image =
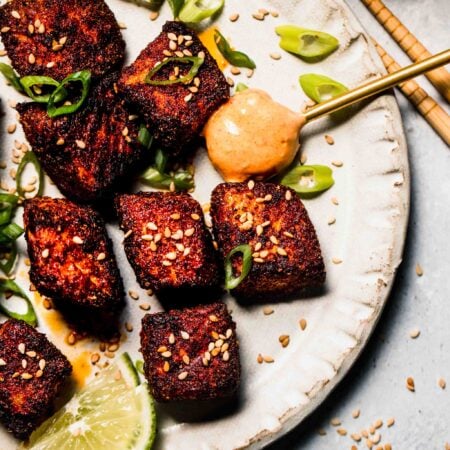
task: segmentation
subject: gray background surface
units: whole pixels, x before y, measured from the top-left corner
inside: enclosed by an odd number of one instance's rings
[[[301,426],[271,446],[269,450],[294,449],[299,450],[350,449],[353,444],[362,449],[368,449],[364,439],[357,445],[349,435],[370,427],[378,418],[385,421],[392,416],[396,424],[388,429],[385,424],[379,431],[381,442],[373,447],[389,442],[395,450],[424,450],[445,449],[446,443],[450,446],[450,163],[450,150],[401,94],[397,92],[408,143],[411,172],[411,214],[404,256],[390,299],[369,344],[351,371],[315,414]],[[385,3],[433,54],[450,47],[450,0],[385,0]],[[408,58],[372,16],[359,0],[346,0],[370,34],[403,66],[411,63]],[[448,106],[425,77],[417,79],[422,87],[449,111]],[[331,418],[339,418],[348,435],[341,437],[330,423]],[[416,393],[406,390],[406,379],[409,375],[415,379]],[[410,339],[409,332],[416,327],[422,332],[417,339]],[[440,377],[446,379],[448,387],[443,391],[436,383]],[[424,275],[419,278],[414,271],[417,262],[423,267]],[[353,420],[351,412],[360,408],[360,417]],[[328,434],[320,436],[317,429],[323,429]]]

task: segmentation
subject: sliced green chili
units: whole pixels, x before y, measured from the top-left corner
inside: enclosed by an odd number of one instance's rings
[[[17,205],[19,198],[17,195],[8,194],[0,193],[0,226],[10,223],[13,212]]]
[[[303,28],[292,25],[284,25],[276,27],[275,32],[281,37],[280,44],[279,44],[282,49],[295,54],[306,60],[317,60],[322,59],[334,52],[339,46],[339,41],[333,36],[327,33]]]
[[[160,148],[156,150],[155,157],[155,166],[157,170],[161,173],[165,172],[168,160],[168,156],[166,152],[162,151]]]
[[[12,67],[4,63],[0,63],[0,71],[8,82],[15,88],[18,92],[23,93],[24,90],[19,78]]]
[[[35,312],[31,303],[29,299],[25,293],[14,281],[7,279],[0,279],[0,294],[3,294],[3,297],[0,302],[0,311],[9,317],[20,320],[22,320],[29,324],[33,326],[37,326],[37,318]],[[25,313],[20,313],[15,311],[11,309],[6,298],[6,294],[11,294],[21,298],[25,301],[26,305],[26,309]]]
[[[252,69],[256,68],[254,61],[247,55],[239,51],[233,50],[228,42],[222,34],[216,29],[214,39],[216,43],[217,47],[224,58],[231,64],[237,67],[242,67]]]
[[[230,290],[235,289],[247,276],[251,269],[252,265],[252,251],[250,245],[244,244],[236,247],[227,254],[225,261],[225,289]],[[233,277],[233,268],[231,258],[235,253],[242,253],[242,264],[241,273],[239,277]]]
[[[48,103],[52,93],[41,94],[37,94],[33,89],[33,87],[50,86],[57,88],[61,85],[59,82],[50,77],[44,76],[25,76],[20,79],[20,82],[24,89],[27,95],[34,101],[40,103]],[[57,102],[63,101],[68,95],[67,91],[63,87],[58,95]]]
[[[14,242],[22,235],[24,231],[23,228],[18,225],[14,223],[10,223],[10,224],[4,226],[0,228],[0,244],[10,244]]]
[[[248,89],[248,86],[243,83],[239,83],[236,85],[235,92],[237,93],[242,92]]]
[[[191,82],[197,74],[200,68],[204,64],[204,59],[197,57],[172,57],[168,58],[160,63],[150,71],[145,80],[147,84],[158,86],[171,85],[179,83],[187,84]],[[153,77],[166,65],[173,62],[184,64],[192,63],[192,66],[187,75],[177,78],[173,80],[154,80]]]
[[[79,110],[88,96],[91,80],[91,72],[87,70],[83,70],[72,74],[65,78],[53,92],[50,97],[48,102],[47,111],[49,117],[53,118],[59,116],[73,113]],[[65,85],[78,82],[82,84],[82,89],[80,97],[76,103],[68,105],[56,106],[56,103],[60,102],[61,96],[65,89]]]
[[[317,103],[320,103],[342,94],[348,91],[348,88],[344,85],[324,75],[312,74],[307,74],[300,76],[299,81],[302,88],[306,95]]]
[[[0,249],[3,255],[9,255],[3,258],[3,261],[0,261],[0,270],[9,275],[14,265],[17,255],[17,250],[15,241],[22,235],[23,229],[16,224],[11,223],[13,214],[17,206],[19,198],[17,195],[5,194],[0,194]]]
[[[34,167],[38,177],[39,186],[37,192],[34,196],[41,196],[43,192],[44,184],[44,174],[41,167],[39,162],[36,156],[32,151],[28,151],[23,157],[18,167],[16,174],[16,187],[18,195],[24,197],[25,193],[22,186],[22,175],[25,169],[28,164],[32,164]]]
[[[172,10],[174,18],[178,18],[179,16],[180,11],[183,6],[185,2],[185,0],[168,0],[169,5]]]
[[[148,130],[146,126],[142,124],[140,127],[138,135],[138,141],[142,146],[148,150],[150,150],[151,147],[153,142],[153,137]]]
[[[205,19],[209,18],[215,14],[223,8],[225,0],[186,0],[182,8],[179,13],[179,19],[184,22],[191,23],[198,23]]]
[[[315,196],[327,190],[334,184],[333,173],[329,167],[321,165],[315,165],[305,166],[300,165],[295,167],[282,177],[281,184],[294,189],[300,196],[309,197]]]
[[[171,189],[172,185],[174,186],[176,191],[181,191],[193,189],[195,187],[193,175],[187,171],[182,170],[174,173],[173,175],[160,172],[156,167],[152,166],[147,169],[140,177],[143,182],[154,188],[167,190]]]

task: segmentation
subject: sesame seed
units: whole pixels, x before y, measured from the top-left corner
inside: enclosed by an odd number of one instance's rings
[[[329,224],[327,225],[332,225],[336,223],[336,218],[334,217],[330,217],[327,222]]]
[[[190,228],[188,229],[184,232],[185,236],[189,237],[193,235],[195,231],[195,228]]]
[[[304,331],[305,330],[307,326],[307,322],[306,319],[302,318],[301,318],[299,322],[299,325],[302,331]]]
[[[188,372],[184,371],[186,372],[182,372],[178,375],[178,379],[181,380],[185,380],[187,378],[188,374]]]
[[[386,426],[388,427],[392,427],[395,423],[395,419],[393,418],[389,418],[386,422]]]
[[[164,351],[166,352],[162,352],[161,355],[161,356],[165,358],[169,358],[173,355],[172,354],[170,351]]]
[[[381,419],[377,419],[374,424],[375,429],[378,429],[382,427],[383,425],[383,421]]]
[[[129,295],[133,300],[137,300],[139,299],[139,295],[136,291],[132,290],[129,290],[128,295],[129,293]]]
[[[248,187],[251,191],[254,187],[255,185],[255,182],[252,180],[251,179],[248,183]]]
[[[413,378],[412,377],[408,377],[406,381],[406,385],[407,389],[411,391],[411,392],[415,392],[415,383]]]
[[[21,378],[27,380],[34,378],[32,377],[34,376],[28,373],[22,373]]]
[[[270,307],[267,306],[263,308],[263,311],[264,315],[270,315],[274,313],[274,309]]]
[[[269,57],[270,56],[273,60],[280,60],[281,58],[281,54],[276,52],[274,53],[270,53]]]
[[[142,310],[147,311],[151,309],[151,305],[148,303],[143,303],[139,305],[139,308]]]
[[[206,56],[205,53],[206,52],[200,51],[197,56],[202,59],[205,59]]]
[[[38,30],[37,30],[39,34],[43,34],[45,31],[45,25],[41,23],[38,28]]]
[[[238,13],[234,13],[229,16],[229,20],[232,22],[236,22],[239,18],[240,17]]]
[[[190,364],[190,359],[188,355],[186,354],[184,355],[183,355],[182,359],[185,364],[188,365]]]
[[[233,75],[237,75],[241,74],[241,70],[237,67],[233,66],[234,67],[231,67],[230,71]]]
[[[341,424],[341,422],[339,418],[332,418],[330,422],[331,425],[334,426],[340,426]]]
[[[193,96],[193,94],[192,93],[188,94],[188,95],[184,97],[184,100],[186,103],[192,100]]]
[[[277,248],[277,253],[282,256],[287,256],[287,254],[286,250],[282,249],[284,248],[278,247]]]
[[[49,249],[45,249],[41,252],[43,253],[41,254],[44,259],[48,257],[49,255]]]
[[[258,225],[256,228],[256,232],[259,237],[263,232],[263,228],[262,225]]]
[[[26,353],[25,352],[25,344],[23,343],[19,343],[18,348],[19,352],[22,354]]]
[[[0,358],[0,366],[5,366],[6,364],[5,360],[2,358]]]
[[[332,203],[337,206],[339,205],[339,200],[335,197],[334,196],[331,200]]]
[[[191,57],[192,56],[193,56],[192,52],[190,50],[186,49],[183,50],[183,55]]]
[[[84,241],[78,236],[74,236],[72,240],[75,244],[79,244],[80,245],[84,243]]]
[[[342,436],[346,436],[347,434],[347,430],[343,428],[340,428],[336,430],[338,434]]]
[[[169,49],[173,51],[177,50],[177,42],[172,40],[169,43]]]
[[[318,429],[317,431],[320,436],[325,436],[327,434],[325,430],[323,429]]]
[[[217,348],[221,348],[223,344],[224,343],[222,339],[218,339],[215,343],[215,347]]]
[[[257,20],[259,21],[263,21],[265,17],[265,15],[260,13],[255,13],[251,15],[253,16],[252,17]]]
[[[375,445],[379,443],[381,439],[381,434],[378,433],[372,437],[371,440],[373,443]]]
[[[271,237],[270,235],[270,240],[273,244],[278,245],[279,242],[277,238],[273,235]]]
[[[40,359],[38,365],[39,363],[39,367],[41,370],[45,370],[44,369],[46,365],[46,363],[45,359]]]
[[[126,322],[125,324],[125,328],[127,332],[131,332],[133,331],[133,327],[131,323],[130,322]]]
[[[183,256],[186,256],[190,254],[190,248],[185,248],[185,250],[183,252]]]
[[[228,351],[225,351],[222,356],[223,361],[229,361],[230,357],[230,355]]]
[[[34,54],[31,53],[28,57],[28,61],[30,64],[34,64],[36,62],[36,58],[35,58]]]
[[[59,138],[56,143],[56,145],[61,146],[59,145],[64,145],[65,141],[63,138]]]
[[[67,338],[67,343],[70,345],[74,345],[76,341],[75,335],[72,333],[70,333]]]
[[[326,142],[330,145],[334,145],[335,142],[332,136],[329,135],[325,135],[324,137]]]
[[[172,261],[176,259],[177,258],[177,254],[174,252],[170,252],[165,255],[165,256],[167,259]]]
[[[416,275],[420,277],[423,276],[424,273],[422,268],[420,264],[416,264],[415,271],[416,271]]]
[[[252,77],[254,73],[254,69],[247,69],[246,74],[247,78],[251,78]]]
[[[91,363],[95,365],[100,359],[100,355],[97,353],[93,353],[90,358],[91,362]]]
[[[352,417],[355,419],[359,418],[360,414],[360,410],[359,409],[355,409],[352,413]]]
[[[285,198],[287,201],[291,200],[292,196],[292,194],[290,190],[287,190],[285,194]]]
[[[165,346],[160,346],[157,350],[158,353],[162,353],[166,351],[167,351],[167,347]]]
[[[263,263],[265,262],[263,258],[257,257],[253,258],[253,261],[257,263]]]
[[[180,336],[181,334],[181,337],[185,340],[189,340],[190,336],[189,335],[186,331],[181,331]]]
[[[10,124],[9,126],[8,124],[7,131],[9,134],[13,134],[16,130],[17,127],[16,124]]]
[[[392,450],[392,447],[390,443],[385,443],[384,446],[384,450]]]
[[[74,141],[76,142],[77,147],[81,149],[85,149],[86,147],[86,143],[84,142],[85,141],[79,140]]]
[[[21,19],[21,17],[18,11],[14,10],[11,13],[12,16],[17,19]]]
[[[276,11],[272,11],[271,10],[270,15],[275,18],[279,17],[279,13]]]
[[[262,364],[264,360],[262,355],[260,354],[258,354],[257,358],[257,362],[260,364]]]
[[[333,264],[339,265],[340,264],[343,262],[342,259],[335,257],[333,257],[332,260]]]
[[[361,440],[361,435],[357,433],[354,433],[349,436],[356,442],[360,442]]]
[[[167,35],[168,39],[172,41],[177,41],[178,38],[177,37],[175,33],[171,32],[170,31]]]
[[[416,339],[420,334],[420,330],[416,328],[416,329],[411,330],[409,334],[412,339]]]
[[[263,358],[264,362],[268,363],[272,363],[274,362],[274,358],[270,356],[263,356]]]
[[[441,377],[438,381],[438,386],[442,389],[444,390],[446,387],[446,381],[442,378]]]
[[[101,261],[105,259],[106,258],[106,254],[104,252],[100,252],[102,253],[99,253],[96,259],[98,260],[96,261]]]
[[[334,165],[336,167],[341,167],[343,166],[343,162],[339,160],[334,160],[333,162],[332,160],[332,165]]]
[[[3,33],[5,33],[9,31],[10,31],[10,27],[2,27],[0,31]]]
[[[157,20],[159,16],[159,12],[157,11],[151,11],[149,15],[150,20],[153,21]]]
[[[27,361],[26,359],[22,359],[21,363],[22,367],[22,368],[26,369],[27,365]]]
[[[43,371],[39,369],[39,371],[38,369],[35,373],[35,377],[38,378],[42,377],[43,373]]]

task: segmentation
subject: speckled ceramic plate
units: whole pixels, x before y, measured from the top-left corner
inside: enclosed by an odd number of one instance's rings
[[[305,202],[320,239],[327,268],[327,282],[322,295],[266,305],[274,308],[274,314],[263,315],[263,305],[248,307],[237,304],[231,297],[226,299],[236,321],[241,346],[242,384],[238,403],[209,405],[207,410],[170,405],[158,406],[159,436],[156,445],[158,449],[212,449],[261,448],[300,422],[317,407],[343,377],[359,354],[379,318],[400,262],[407,221],[409,200],[409,182],[407,153],[399,112],[393,96],[386,94],[334,121],[326,119],[307,126],[303,134],[302,151],[309,163],[331,165],[332,161],[343,161],[343,167],[334,168],[335,186],[320,197]],[[352,87],[380,74],[384,69],[361,26],[342,0],[227,0],[226,7],[217,24],[236,47],[251,55],[258,67],[250,80],[245,73],[234,78],[251,86],[266,89],[276,100],[299,111],[305,98],[298,84],[298,75],[309,72],[326,74]],[[339,37],[340,49],[321,63],[309,64],[280,50],[273,27],[285,23],[295,23],[304,27],[327,31]],[[127,45],[129,62],[157,35],[163,22],[171,16],[166,4],[157,22],[150,22],[148,10],[120,0],[109,0],[118,20],[128,26],[123,32]],[[84,340],[71,347],[64,342],[68,329],[58,320],[56,312],[45,310],[39,297],[30,292],[39,316],[40,327],[74,363],[76,379],[93,376],[88,352],[98,349],[98,342]],[[140,301],[129,299],[123,320],[133,323],[134,332],[125,332],[121,348],[138,358],[140,320],[144,313],[139,307],[140,302],[150,302],[153,311],[162,310],[156,298],[149,298],[140,290],[121,247],[122,234],[113,223],[108,225],[126,287],[139,293]],[[221,180],[210,164],[204,151],[199,151],[196,160],[196,189],[194,195],[202,204],[208,202],[211,191]],[[28,288],[25,244],[20,241],[21,264],[17,270],[17,281],[24,289]],[[2,160],[8,160],[15,140],[24,140],[19,128],[15,133],[2,138]],[[254,20],[251,15],[262,7],[279,12],[279,18],[269,16],[263,21]],[[14,449],[17,444],[0,428],[0,447],[4,450]],[[3,104],[5,115],[1,129],[16,121],[15,110]],[[19,96],[0,82],[2,99],[19,100]],[[257,364],[257,353],[273,356],[274,364]],[[283,349],[277,339],[282,333],[290,336],[290,345]],[[2,171],[2,181],[12,185],[8,169]],[[331,134],[336,144],[328,146],[323,134]],[[60,195],[48,182],[45,194]],[[241,15],[235,24],[227,19],[235,11]],[[268,56],[273,52],[281,52],[282,60],[276,61]],[[307,319],[307,327],[303,332],[298,325],[301,318]]]

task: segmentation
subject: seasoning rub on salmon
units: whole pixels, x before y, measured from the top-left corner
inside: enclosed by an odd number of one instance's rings
[[[211,206],[214,234],[219,246],[219,251],[224,259],[235,247],[247,243],[252,249],[252,267],[248,275],[232,293],[243,298],[272,300],[297,293],[306,288],[316,288],[325,282],[325,269],[320,247],[314,227],[310,220],[307,212],[301,201],[293,190],[277,184],[251,181],[247,183],[223,183],[216,187],[212,194]],[[239,276],[242,268],[242,256],[236,253],[232,260],[234,275]]]
[[[91,208],[79,206],[69,200],[41,197],[25,201],[24,214],[25,236],[27,242],[30,261],[30,279],[40,293],[51,298],[58,309],[71,313],[71,318],[77,317],[96,331],[101,331],[114,328],[119,314],[124,304],[124,292],[122,282],[109,237],[103,220],[99,214]]]
[[[45,105],[34,103],[21,103],[16,106],[26,136],[46,172],[65,196],[80,203],[96,203],[116,190],[119,183],[125,177],[131,174],[143,155],[143,148],[137,140],[139,129],[138,122],[134,120],[115,91],[114,84],[118,76],[112,73],[92,88],[85,105],[76,113],[53,118],[48,117]]]
[[[4,4],[0,9],[0,32],[3,43],[13,66],[20,76],[33,75],[45,75],[60,81],[70,74],[83,69],[90,70],[95,79],[120,68],[124,58],[125,43],[114,15],[103,0],[12,0]]]
[[[188,146],[199,134],[212,113],[223,103],[229,99],[229,87],[225,78],[215,61],[193,31],[181,22],[167,22],[163,27],[162,33],[144,49],[134,63],[123,70],[118,87],[130,103],[137,107],[145,119],[150,131],[163,147],[176,153]],[[160,86],[151,85],[145,82],[146,77],[155,66],[166,58],[185,58],[191,56],[205,59],[195,77],[187,84],[182,83]],[[154,80],[168,80],[172,77],[181,77],[187,75],[193,63],[175,61],[171,61],[154,74]]]

